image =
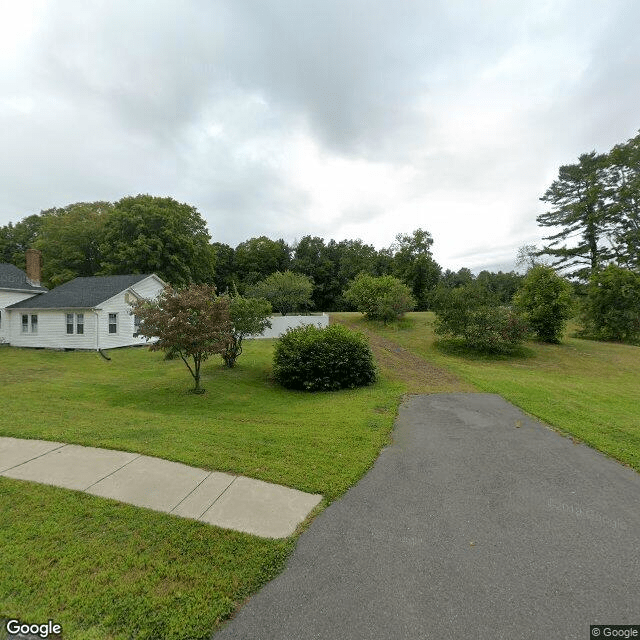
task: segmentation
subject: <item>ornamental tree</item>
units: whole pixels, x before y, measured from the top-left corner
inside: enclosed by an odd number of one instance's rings
[[[215,287],[208,285],[192,285],[186,288],[174,289],[168,286],[156,301],[142,300],[132,305],[132,313],[138,317],[140,325],[139,334],[149,339],[158,339],[149,347],[153,351],[164,351],[180,357],[187,367],[195,382],[194,393],[205,393],[200,385],[201,373],[201,365],[211,355],[225,352],[232,335],[228,297],[217,297]]]
[[[247,298],[237,295],[232,296],[223,296],[228,299],[231,324],[231,334],[225,350],[221,354],[226,366],[230,368],[234,367],[237,359],[242,354],[242,341],[247,335],[259,335],[267,328],[271,327],[270,317],[272,312],[271,304],[267,300],[260,298]]]

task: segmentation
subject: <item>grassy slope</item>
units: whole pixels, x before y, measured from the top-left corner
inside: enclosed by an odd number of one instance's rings
[[[484,358],[471,356],[444,344],[435,348],[431,313],[411,313],[405,321],[395,326],[364,322],[357,314],[342,314],[342,319],[352,326],[365,326],[440,366],[446,366],[482,391],[498,394],[549,424],[614,457],[640,471],[640,348],[627,345],[597,342],[566,337],[561,345],[548,345],[530,342],[521,357]]]
[[[161,355],[138,349],[116,350],[108,363],[93,353],[71,353],[0,348],[0,435],[35,438],[136,451],[206,468],[230,471],[324,495],[328,502],[343,492],[367,470],[388,438],[403,385],[382,381],[369,388],[328,394],[308,394],[282,390],[269,381],[272,341],[249,342],[236,370],[223,370],[217,357],[204,365],[205,396],[189,394],[190,377],[181,361],[164,362]],[[65,490],[0,478],[0,545],[4,570],[0,574],[0,615],[41,623],[51,618],[62,624],[66,639],[143,638],[188,639],[207,638],[219,621],[231,615],[241,601],[280,570],[294,540],[266,540]]]

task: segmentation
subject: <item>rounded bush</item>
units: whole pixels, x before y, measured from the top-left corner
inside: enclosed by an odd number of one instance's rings
[[[376,378],[373,356],[365,335],[351,331],[342,325],[331,325],[325,328],[308,325],[290,329],[275,343],[273,371],[275,379],[283,386],[290,389],[313,391],[324,391],[363,386],[373,383]]]

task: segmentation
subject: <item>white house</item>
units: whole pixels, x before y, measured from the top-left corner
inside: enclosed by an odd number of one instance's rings
[[[0,341],[18,347],[40,347],[62,349],[106,349],[147,343],[146,339],[137,335],[136,319],[131,313],[130,303],[142,298],[155,299],[167,284],[154,274],[141,274],[98,277],[79,277],[49,291],[39,285],[39,262],[35,266],[28,256],[26,274],[12,265],[0,264]]]

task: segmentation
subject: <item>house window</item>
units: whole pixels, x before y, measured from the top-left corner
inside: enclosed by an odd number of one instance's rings
[[[66,334],[73,334],[75,326],[75,334],[84,334],[84,313],[79,313],[74,315],[73,313],[67,313],[66,316]],[[75,323],[73,322],[75,317]]]
[[[38,321],[38,314],[27,315],[29,314],[22,314],[22,333],[37,333]]]
[[[140,317],[134,314],[133,318],[134,322],[134,331],[133,336],[136,337],[139,335],[140,327]]]
[[[108,330],[109,334],[116,334],[117,332],[117,313],[109,313],[108,320]]]

